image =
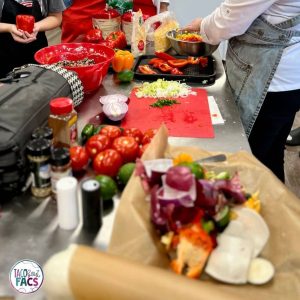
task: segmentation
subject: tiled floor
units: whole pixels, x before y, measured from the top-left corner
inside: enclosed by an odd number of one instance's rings
[[[300,161],[299,152],[290,151],[286,151],[285,156],[285,164],[286,180],[286,184],[290,189],[292,191],[300,198]],[[54,30],[47,33],[49,44],[55,44],[60,43],[60,31],[58,30]],[[294,125],[294,127],[296,127],[300,126],[300,112],[299,112],[296,117]]]

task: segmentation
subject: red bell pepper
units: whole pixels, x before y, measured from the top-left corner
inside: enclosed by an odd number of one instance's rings
[[[99,29],[93,29],[89,30],[85,36],[85,41],[91,43],[98,43],[102,41],[103,41],[102,31]]]
[[[144,74],[157,74],[157,72],[155,72],[155,71],[151,69],[149,65],[142,65],[138,67],[139,71]]]
[[[191,56],[189,56],[188,59],[189,64],[190,64],[194,65],[199,64],[200,61],[199,58]]]
[[[202,68],[203,66],[203,68],[206,67],[207,67],[208,63],[208,58],[203,56],[202,56],[200,57],[199,58],[199,62]]]
[[[171,74],[176,75],[183,75],[183,72],[181,71],[177,68],[172,68],[171,73]]]
[[[157,57],[166,61],[171,60],[176,60],[176,58],[164,52],[162,52],[156,51],[155,54]]]
[[[116,31],[109,34],[106,39],[107,44],[112,48],[123,49],[127,46],[126,38],[124,32],[120,31]]]
[[[172,68],[169,64],[165,63],[160,63],[158,66],[158,67],[162,72],[167,73],[171,71],[172,69]]]
[[[176,59],[174,60],[168,60],[168,63],[171,67],[176,68],[181,68],[185,66],[189,63],[187,59]]]
[[[16,23],[17,29],[25,31],[31,34],[33,31],[35,20],[34,16],[30,15],[17,15],[16,18]]]

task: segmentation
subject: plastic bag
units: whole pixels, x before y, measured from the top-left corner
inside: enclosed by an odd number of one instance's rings
[[[125,12],[133,9],[133,1],[131,0],[108,0],[106,1],[109,6],[117,10],[121,15],[125,13]]]
[[[146,31],[145,31],[143,15],[141,9],[137,12],[133,13],[133,19],[132,21],[133,25],[132,32],[131,47],[131,51],[135,58],[136,57],[143,55],[146,53]]]
[[[170,42],[166,36],[167,32],[179,28],[179,24],[177,21],[174,13],[168,11],[159,14],[155,16],[151,17],[145,21],[144,25],[146,33],[146,54],[151,55],[155,53],[155,51],[159,51],[164,52],[168,50],[171,46]]]

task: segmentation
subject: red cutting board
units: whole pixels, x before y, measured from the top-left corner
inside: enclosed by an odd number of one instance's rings
[[[214,138],[214,132],[211,119],[208,102],[207,93],[204,89],[192,88],[196,95],[190,95],[187,97],[182,97],[175,99],[181,104],[175,104],[169,107],[155,108],[150,107],[151,104],[158,100],[154,98],[137,98],[136,96],[135,89],[132,90],[130,97],[128,112],[122,122],[121,126],[127,128],[134,127],[144,131],[150,128],[159,128],[163,122],[167,126],[170,136],[179,137],[210,138]]]

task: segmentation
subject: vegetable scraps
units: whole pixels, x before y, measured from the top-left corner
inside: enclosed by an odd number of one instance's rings
[[[255,192],[250,198],[241,183],[238,173],[230,174],[226,171],[216,173],[208,170],[193,160],[188,154],[183,153],[173,159],[162,159],[147,161],[137,161],[136,173],[141,179],[143,187],[150,195],[151,220],[171,260],[170,265],[174,272],[192,278],[198,278],[204,270],[207,274],[220,281],[235,284],[245,283],[260,284],[265,283],[271,279],[274,273],[270,267],[270,271],[265,274],[260,274],[260,280],[256,282],[252,280],[255,276],[252,272],[249,280],[247,273],[252,263],[261,252],[269,237],[269,231],[266,223],[258,213],[255,206],[250,209],[251,205],[245,208],[245,204],[258,196]]]

